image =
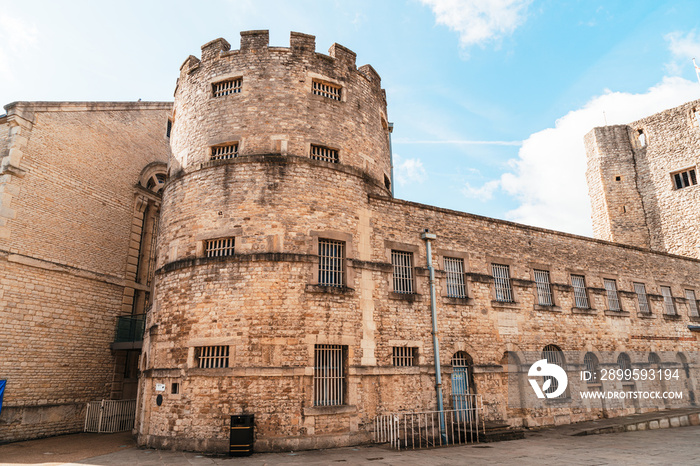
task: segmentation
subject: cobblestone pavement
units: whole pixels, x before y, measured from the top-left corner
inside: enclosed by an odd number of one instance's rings
[[[528,433],[524,440],[427,450],[398,452],[382,446],[354,447],[315,451],[268,454],[256,454],[248,458],[209,457],[202,454],[132,448],[123,448],[111,453],[85,459],[76,463],[42,463],[49,464],[127,465],[131,466],[162,465],[329,465],[389,464],[405,466],[412,465],[494,464],[541,465],[604,465],[608,464],[625,465],[700,465],[700,426],[600,435],[573,436],[556,429]],[[2,453],[7,445],[0,447],[0,464],[38,464],[18,459],[3,463]],[[49,455],[43,461],[57,461]]]

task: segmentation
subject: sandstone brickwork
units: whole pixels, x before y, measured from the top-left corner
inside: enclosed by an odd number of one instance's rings
[[[82,103],[16,102],[5,107],[7,114],[0,121],[0,333],[0,377],[7,380],[0,425],[0,442],[80,431],[83,427],[86,402],[110,398],[119,352],[112,349],[117,316],[132,313],[132,296],[146,285],[136,284],[132,272],[136,262],[130,255],[141,236],[131,237],[135,230],[140,233],[139,197],[156,197],[138,183],[145,167],[165,162],[168,156],[168,143],[165,132],[172,106],[168,103]]]
[[[353,52],[334,44],[328,57],[313,52],[313,37],[292,33],[290,48],[269,47],[265,30],[242,33],[240,50],[232,51],[222,38],[204,45],[201,60],[190,56],[183,65],[175,96],[170,177],[164,191],[160,222],[154,306],[148,316],[141,367],[137,433],[141,445],[227,452],[230,415],[246,413],[255,414],[256,450],[315,448],[370,441],[376,414],[436,409],[426,247],[420,235],[426,229],[438,236],[433,242],[433,265],[437,270],[437,300],[444,397],[450,406],[452,357],[465,351],[471,359],[472,391],[483,396],[485,418],[526,426],[558,424],[659,408],[651,403],[605,405],[593,402],[584,409],[556,406],[524,411],[507,408],[508,371],[523,370],[507,356],[517,351],[540,351],[550,343],[567,352],[671,352],[689,356],[698,343],[685,290],[700,293],[699,260],[647,249],[648,244],[623,245],[393,199],[383,180],[391,166],[384,95],[370,66],[355,68]],[[318,403],[315,350],[329,344],[342,351],[343,402]],[[319,243],[325,239],[343,243],[343,282],[329,287],[320,280]],[[392,250],[410,255],[412,292],[395,288],[393,277]],[[446,257],[463,260],[466,295],[457,297],[448,294]],[[513,300],[498,300],[492,276],[492,265],[508,266]],[[343,86],[341,101],[312,94],[312,81],[316,78]],[[553,304],[540,304],[533,271],[549,271]],[[242,78],[242,91],[219,98],[212,95],[212,83],[227,78]],[[227,348],[226,366],[203,367],[201,352],[206,347]],[[320,143],[339,150],[337,164],[312,159],[308,147]],[[234,239],[234,254],[209,258],[208,241],[222,238]],[[413,366],[395,367],[392,357],[394,347],[416,348]],[[212,145],[239,142],[238,157],[210,159]],[[585,277],[588,306],[576,306],[571,274]],[[610,309],[603,280],[616,280],[621,309]],[[641,311],[633,283],[645,284],[652,312]],[[671,287],[676,314],[665,315],[660,286]],[[695,371],[676,384],[694,392]],[[680,356],[664,364],[681,368]],[[639,198],[624,191],[631,206]],[[585,362],[569,361],[573,372]]]

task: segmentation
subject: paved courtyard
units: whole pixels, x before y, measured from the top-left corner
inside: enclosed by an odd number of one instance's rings
[[[130,438],[123,434],[113,434],[113,452],[97,456],[90,455],[91,448],[99,450],[97,441],[85,434],[0,446],[0,464],[41,464],[54,465],[77,464],[100,465],[211,465],[215,464],[258,465],[328,465],[336,464],[357,465],[361,464],[424,465],[482,464],[551,465],[668,465],[672,464],[685,465],[700,464],[700,426],[599,435],[569,436],[570,432],[556,429],[528,433],[524,440],[427,450],[396,452],[384,446],[375,446],[313,451],[270,454],[256,454],[248,458],[209,457],[202,454],[140,449],[134,447]],[[59,458],[61,449],[83,452],[84,460],[70,459],[71,463]],[[102,436],[101,443],[107,443],[106,436]],[[54,451],[45,451],[48,444]]]

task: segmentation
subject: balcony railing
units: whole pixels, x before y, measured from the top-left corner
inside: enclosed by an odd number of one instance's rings
[[[139,315],[123,316],[118,316],[114,342],[116,343],[131,342],[139,342],[143,340],[146,314],[137,314]]]

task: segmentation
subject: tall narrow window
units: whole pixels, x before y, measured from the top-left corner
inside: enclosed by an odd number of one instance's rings
[[[574,292],[575,303],[575,307],[582,309],[589,309],[590,307],[588,299],[586,290],[585,277],[581,275],[571,275],[571,281]]]
[[[393,351],[392,358],[393,366],[399,367],[403,367],[414,366],[416,358],[417,348],[413,347],[393,347]]]
[[[323,82],[317,80],[313,80],[312,85],[312,91],[314,95],[318,95],[334,100],[341,101],[341,87],[337,85],[332,84]]]
[[[698,308],[695,292],[692,290],[685,290],[686,298],[688,302],[689,312],[689,316],[699,317]]]
[[[632,366],[630,357],[626,353],[622,353],[618,356],[617,363],[618,367],[622,372],[622,377],[619,378],[624,382],[632,381]]]
[[[318,281],[319,285],[340,287],[344,285],[345,242],[326,239],[318,239],[319,251],[319,270]]]
[[[565,359],[562,350],[556,345],[551,344],[544,347],[542,353],[542,358],[547,360],[548,363],[557,365],[566,371],[565,364]],[[558,382],[556,378],[547,376],[544,380],[549,380],[551,381],[548,388],[543,392],[546,394],[555,392],[558,388]],[[568,396],[568,390],[562,395],[559,397]]]
[[[534,275],[536,284],[538,300],[539,305],[546,306],[552,306],[553,304],[551,288],[550,281],[550,276],[549,271],[543,270],[534,270]]]
[[[313,380],[314,388],[314,406],[336,406],[344,404],[345,377],[345,347],[341,345],[331,345],[323,344],[321,345],[315,345],[314,364],[314,376]]]
[[[333,163],[338,163],[339,159],[337,150],[322,146],[316,145],[311,145],[311,158],[316,160]]]
[[[412,253],[402,251],[392,250],[391,255],[393,270],[393,278],[394,292],[409,294],[414,292],[412,257]]]
[[[204,347],[195,347],[195,357],[198,368],[225,368],[229,367],[229,346],[204,346]]]
[[[232,238],[221,238],[209,240],[206,241],[205,250],[206,257],[218,257],[231,256],[234,254],[235,238],[231,237]]]
[[[660,288],[664,301],[664,309],[666,315],[677,315],[676,311],[671,290],[671,288],[667,286],[661,286]]]
[[[641,147],[646,147],[646,136],[642,129],[638,130],[638,141]]]
[[[213,97],[220,97],[241,92],[242,86],[242,77],[232,79],[212,84]]]
[[[584,359],[585,370],[589,373],[587,384],[600,384],[600,372],[599,361],[597,357],[594,353],[589,352],[585,354]]]
[[[514,302],[513,296],[509,272],[509,265],[492,264],[492,272],[494,280],[496,300],[502,302]]]
[[[645,314],[649,314],[651,313],[646,292],[645,285],[641,283],[633,283],[634,289],[637,296],[638,303],[640,311],[640,313]]]
[[[464,261],[460,258],[455,258],[445,257],[444,262],[446,273],[446,282],[447,296],[457,298],[467,298],[464,274]]]
[[[238,143],[233,143],[225,145],[215,146],[211,147],[211,153],[210,160],[221,160],[230,159],[238,157]]]
[[[608,305],[609,310],[616,311],[620,311],[621,309],[616,284],[616,280],[610,279],[604,279],[604,286],[606,290]]]

